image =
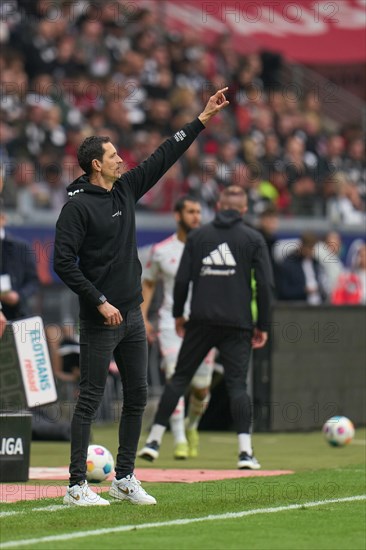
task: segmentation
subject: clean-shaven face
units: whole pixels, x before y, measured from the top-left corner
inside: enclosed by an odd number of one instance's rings
[[[124,165],[123,161],[116,151],[116,149],[111,142],[103,143],[104,152],[101,164],[101,175],[105,180],[109,182],[113,182],[117,180],[123,173]]]

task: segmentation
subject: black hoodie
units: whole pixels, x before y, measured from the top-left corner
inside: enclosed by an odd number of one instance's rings
[[[270,303],[273,280],[271,264],[266,244],[260,233],[245,224],[239,212],[235,210],[225,210],[218,212],[213,221],[189,234],[175,280],[173,314],[175,318],[182,316],[190,281],[193,283],[190,320],[217,325],[229,326],[251,330],[253,326],[251,311],[252,291],[251,287],[252,269],[256,280],[258,312],[257,328],[268,331],[270,320]]]
[[[110,303],[119,309],[123,316],[128,310],[142,303],[141,284],[141,265],[137,256],[135,218],[135,204],[163,175],[186,150],[205,126],[197,118],[163,143],[158,148],[150,157],[135,168],[123,174],[115,183],[111,191],[90,183],[88,176],[84,175],[73,182],[68,188],[69,201],[64,205],[56,225],[54,260],[54,270],[69,288],[79,295],[81,319],[103,322],[103,318],[97,309],[104,295]]]

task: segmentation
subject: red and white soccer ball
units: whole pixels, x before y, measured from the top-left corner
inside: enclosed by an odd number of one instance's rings
[[[328,443],[333,446],[344,446],[349,444],[352,440],[354,436],[355,432],[354,425],[347,417],[343,416],[334,416],[325,422],[322,430],[325,438]]]
[[[91,445],[88,447],[87,464],[87,479],[89,482],[98,483],[106,480],[114,468],[114,461],[112,456],[109,450],[104,447],[100,445]]]

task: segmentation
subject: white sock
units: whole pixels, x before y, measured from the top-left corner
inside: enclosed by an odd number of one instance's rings
[[[187,441],[185,434],[184,418],[185,414],[185,401],[182,395],[179,400],[175,409],[170,418],[170,425],[175,444],[186,443]]]
[[[252,456],[253,453],[251,441],[251,435],[249,434],[241,433],[239,434],[238,434],[239,454],[242,452],[245,452],[251,456]]]
[[[188,411],[188,415],[187,429],[197,429],[199,422],[207,408],[210,398],[210,393],[202,400],[198,399],[193,393],[191,393],[189,403]]]
[[[147,443],[151,443],[152,441],[156,441],[160,445],[164,434],[166,430],[166,427],[158,424],[154,424],[151,429],[150,433],[147,440]]]

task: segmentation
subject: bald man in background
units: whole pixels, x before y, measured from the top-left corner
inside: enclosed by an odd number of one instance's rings
[[[185,391],[202,360],[213,347],[218,348],[224,369],[225,379],[230,401],[232,415],[238,436],[239,458],[237,465],[239,469],[259,469],[260,465],[253,453],[251,438],[252,410],[246,382],[251,350],[263,347],[267,340],[270,321],[270,305],[273,280],[271,264],[266,244],[261,234],[244,223],[243,216],[247,210],[247,195],[240,186],[228,186],[220,195],[216,217],[212,222],[190,233],[183,253],[175,281],[173,314],[175,318],[177,334],[184,338],[174,375],[165,388],[145,447],[149,446],[158,451],[170,417],[175,408],[179,398]],[[255,327],[252,320],[251,307],[252,292],[251,287],[252,269],[257,283],[258,320]],[[191,311],[189,321],[183,317],[184,306],[187,298],[190,282],[192,286]]]

